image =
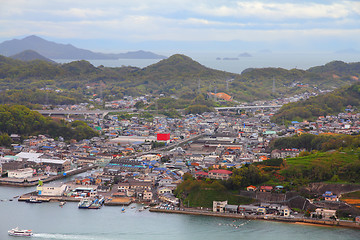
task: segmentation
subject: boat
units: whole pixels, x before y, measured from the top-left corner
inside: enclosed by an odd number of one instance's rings
[[[66,203],[65,201],[61,201],[59,204],[60,207],[64,206]]]
[[[92,202],[89,198],[85,198],[81,200],[78,205],[78,208],[85,208],[85,209],[89,208],[92,203]]]
[[[27,200],[25,201],[28,203],[42,203],[42,200],[40,200],[34,197],[31,197]]]
[[[10,236],[31,236],[33,235],[32,230],[22,230],[17,227],[16,228],[9,230],[8,233]]]
[[[101,208],[104,203],[105,199],[103,198],[94,198],[96,199],[89,198],[85,198],[83,199],[82,199],[78,206],[79,208],[90,209],[97,209]]]
[[[125,213],[125,208],[123,206],[121,211],[123,212],[121,213]]]

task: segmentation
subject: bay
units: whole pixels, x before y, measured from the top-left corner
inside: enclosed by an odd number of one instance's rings
[[[332,61],[337,60],[348,62],[358,62],[360,59],[358,54],[313,53],[252,53],[250,57],[238,57],[237,53],[203,52],[189,52],[183,53],[203,65],[210,68],[235,73],[239,73],[248,68],[265,68],[272,67],[277,68],[292,69],[296,68],[305,70],[311,67],[323,65]],[[160,59],[119,59],[115,60],[87,60],[96,67],[102,65],[106,67],[113,67],[130,66],[143,68],[156,63],[160,61]],[[52,59],[59,63],[67,63],[75,60],[61,59]],[[237,60],[216,60],[218,57],[222,59],[225,58],[237,58]],[[161,53],[162,55],[170,56],[174,53]]]
[[[262,221],[237,220],[221,218],[175,214],[153,213],[146,211],[140,212],[130,206],[126,208],[125,214],[121,212],[121,207],[113,207],[105,206],[99,210],[77,209],[77,203],[67,203],[62,207],[56,202],[33,204],[18,201],[12,197],[35,190],[35,188],[15,188],[0,186],[0,193],[0,236],[0,240],[15,239],[8,235],[6,231],[17,226],[22,229],[32,229],[34,233],[33,239],[53,239],[57,240],[66,239],[94,239],[98,240],[131,239],[147,240],[151,239],[164,240],[175,240],[206,239],[210,240],[221,239],[268,239],[285,240],[290,239],[297,240],[320,239],[337,240],[350,239],[360,239],[360,231],[353,229],[292,224]],[[18,239],[29,239],[27,238],[15,237]]]

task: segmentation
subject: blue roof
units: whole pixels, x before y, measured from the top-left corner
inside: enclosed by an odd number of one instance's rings
[[[161,171],[166,171],[168,169],[164,168],[154,168],[154,170]]]

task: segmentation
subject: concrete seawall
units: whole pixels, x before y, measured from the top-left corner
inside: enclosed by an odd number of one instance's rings
[[[344,227],[358,229],[360,230],[360,223],[351,222],[345,221],[335,221],[323,220],[303,218],[288,218],[276,216],[260,215],[245,215],[229,213],[221,213],[205,211],[197,210],[193,209],[175,210],[160,209],[154,208],[149,209],[151,212],[170,213],[182,214],[193,215],[206,216],[226,218],[244,219],[253,220],[274,221],[287,223],[300,224],[305,224],[321,226],[329,226]]]

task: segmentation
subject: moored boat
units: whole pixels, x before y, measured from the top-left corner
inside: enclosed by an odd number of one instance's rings
[[[91,206],[92,202],[90,199],[86,198],[85,198],[81,200],[78,205],[78,208],[89,208]]]
[[[33,235],[32,230],[22,230],[17,227],[16,228],[9,230],[8,233],[10,236],[31,236]]]
[[[42,203],[42,200],[40,200],[34,197],[31,197],[27,200],[25,201],[28,203]]]

